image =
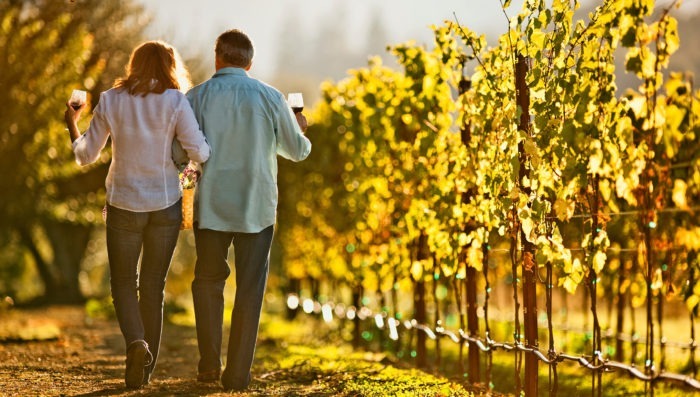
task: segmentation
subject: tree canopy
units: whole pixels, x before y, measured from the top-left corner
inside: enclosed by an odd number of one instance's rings
[[[110,87],[114,78],[121,74],[132,48],[141,38],[145,22],[141,7],[129,0],[59,2],[46,0],[0,2],[0,88],[0,100],[4,104],[0,109],[0,169],[4,170],[2,180],[5,194],[0,203],[0,291],[11,296],[17,296],[16,279],[33,265],[43,282],[43,296],[50,301],[74,302],[82,299],[78,281],[81,262],[94,225],[99,221],[104,192],[104,181],[110,157],[106,152],[94,166],[79,168],[74,160],[62,116],[66,102],[73,89],[86,89],[96,101],[100,91]]]

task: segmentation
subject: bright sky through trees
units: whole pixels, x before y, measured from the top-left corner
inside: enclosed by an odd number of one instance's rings
[[[235,27],[243,29],[250,35],[256,46],[256,59],[252,74],[267,81],[273,77],[280,52],[281,40],[289,26],[298,26],[299,38],[295,43],[300,49],[311,46],[329,24],[336,24],[338,31],[345,32],[343,37],[338,37],[338,46],[347,46],[348,50],[358,49],[370,40],[367,36],[371,22],[377,19],[385,34],[386,44],[398,44],[410,40],[428,44],[432,43],[432,33],[428,26],[442,24],[445,19],[454,20],[455,14],[459,22],[473,30],[493,37],[507,30],[505,17],[499,0],[358,0],[350,2],[341,0],[305,0],[301,2],[288,0],[260,0],[254,1],[202,0],[197,1],[183,0],[140,0],[154,17],[149,31],[153,38],[159,38],[169,41],[178,47],[185,57],[200,56],[213,57],[213,43],[218,34],[224,30]],[[682,13],[697,12],[700,8],[700,0],[683,0]],[[306,62],[296,62],[302,65],[323,62],[324,54],[319,53],[317,58],[305,54]],[[515,16],[522,7],[522,0],[514,0],[508,11],[509,16]],[[365,67],[364,59],[360,58],[357,64],[348,64],[347,68]],[[597,4],[603,0],[581,0],[583,6]],[[658,6],[670,0],[658,0]],[[213,70],[213,60],[208,59],[205,65],[210,62]]]
[[[455,13],[460,22],[484,33],[505,31],[507,24],[498,0],[359,0],[350,2],[338,0],[306,0],[302,2],[285,0],[261,0],[250,2],[219,0],[202,0],[195,2],[188,0],[140,0],[154,17],[150,32],[156,37],[170,41],[177,46],[185,56],[201,53],[209,56],[212,51],[214,40],[221,31],[235,27],[241,28],[250,35],[256,46],[256,61],[253,71],[257,76],[266,79],[271,77],[279,50],[278,45],[284,25],[297,24],[299,28],[299,40],[297,44],[301,47],[310,45],[322,29],[330,21],[341,25],[346,33],[342,39],[348,48],[368,42],[367,34],[369,25],[373,18],[379,18],[382,27],[386,33],[387,44],[396,44],[412,39],[420,43],[432,43],[431,23],[438,25],[447,19],[454,20]],[[513,15],[519,10],[522,2],[516,0],[511,7]],[[318,53],[319,59],[308,59],[308,63],[317,62],[324,56]],[[348,65],[348,68],[361,67],[366,65]]]

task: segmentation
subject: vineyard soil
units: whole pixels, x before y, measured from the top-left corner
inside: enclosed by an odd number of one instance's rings
[[[13,309],[0,312],[0,335],[4,340],[0,345],[0,393],[4,396],[200,396],[229,396],[218,385],[195,382],[197,351],[194,327],[165,324],[160,358],[151,384],[139,390],[126,390],[123,385],[123,342],[116,321],[89,318],[82,307],[49,307],[40,309],[26,310]],[[300,345],[275,337],[279,330],[267,330],[263,324],[254,371],[254,379],[248,392],[237,395],[264,396],[369,396],[390,395],[451,396],[479,396],[479,392],[466,392],[461,385],[409,368],[397,368],[386,362],[380,354],[352,352],[341,347]]]

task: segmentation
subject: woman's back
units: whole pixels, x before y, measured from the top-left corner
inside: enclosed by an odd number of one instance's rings
[[[175,203],[180,197],[176,167],[171,158],[171,145],[176,135],[194,161],[205,161],[208,154],[208,148],[202,137],[187,100],[179,90],[168,89],[161,94],[133,95],[120,88],[114,88],[102,93],[89,128],[73,145],[79,165],[95,162],[110,135],[112,142],[112,161],[106,183],[108,203],[118,208],[139,212],[163,209]]]

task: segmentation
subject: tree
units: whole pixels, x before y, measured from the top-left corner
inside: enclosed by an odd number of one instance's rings
[[[4,104],[0,110],[0,169],[4,170],[3,183],[6,193],[0,203],[0,273],[5,276],[0,284],[0,293],[15,295],[22,287],[16,285],[17,278],[33,264],[43,283],[43,302],[74,303],[83,299],[78,280],[81,269],[81,262],[95,226],[100,221],[104,190],[104,181],[109,164],[109,155],[105,154],[93,167],[80,168],[75,164],[62,120],[63,109],[72,89],[84,87],[95,101],[99,92],[108,88],[122,70],[134,45],[140,38],[146,21],[141,17],[142,9],[129,0],[55,2],[47,0],[15,0],[0,3],[0,84],[0,100]]]

